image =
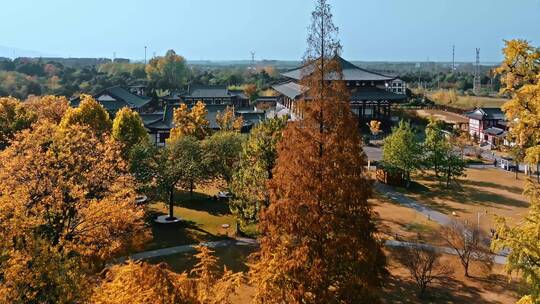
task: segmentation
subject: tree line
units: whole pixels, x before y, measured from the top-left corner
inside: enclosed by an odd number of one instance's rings
[[[118,85],[126,86],[137,85],[145,85],[153,91],[185,90],[189,85],[216,85],[239,86],[247,84],[254,84],[258,91],[266,89],[280,77],[276,70],[270,66],[260,67],[253,71],[233,67],[207,68],[189,65],[183,57],[176,54],[173,50],[169,50],[164,56],[159,56],[151,59],[148,64],[123,62],[110,62],[97,65],[75,66],[65,64],[49,59],[17,58],[13,60],[6,58],[0,58],[0,96],[12,96],[20,99],[24,99],[31,95],[52,95],[72,97],[82,93],[93,95],[106,88]]]

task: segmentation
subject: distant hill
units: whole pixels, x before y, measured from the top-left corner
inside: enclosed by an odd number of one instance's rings
[[[54,56],[54,54],[50,54],[33,50],[29,50],[16,48],[5,46],[0,45],[0,57],[16,58],[17,57],[33,57]]]

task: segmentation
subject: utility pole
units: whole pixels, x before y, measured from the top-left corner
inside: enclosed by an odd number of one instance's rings
[[[113,63],[115,61],[116,57],[116,52],[113,52]]]
[[[252,71],[255,71],[255,51],[251,51],[251,67]]]
[[[147,62],[147,46],[144,46],[144,63],[146,66]]]
[[[455,45],[453,45],[452,48],[452,72],[456,71],[455,70]]]
[[[476,48],[476,62],[474,72],[473,88],[473,92],[476,94],[479,94],[481,88],[480,69],[480,48]]]

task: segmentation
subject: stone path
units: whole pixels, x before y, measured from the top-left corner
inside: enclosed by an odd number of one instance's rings
[[[383,184],[379,183],[375,183],[374,187],[376,191],[390,199],[406,207],[411,208],[420,213],[424,215],[431,220],[436,222],[441,225],[447,225],[451,221],[450,217],[445,214],[425,206],[418,202],[397,191],[390,186]]]

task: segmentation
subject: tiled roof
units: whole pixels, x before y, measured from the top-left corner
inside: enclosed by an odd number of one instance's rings
[[[478,120],[505,120],[505,115],[500,108],[476,108],[476,109],[472,111],[465,114],[467,117]]]
[[[178,107],[174,106],[171,106],[167,105],[162,113],[144,114],[142,115],[148,116],[148,123],[145,122],[145,127],[149,129],[164,130],[169,130],[174,127],[173,118],[174,109]],[[209,127],[213,129],[219,128],[216,118],[218,112],[224,112],[227,106],[228,105],[206,105],[207,114],[206,118],[209,122]],[[150,115],[155,115],[153,114],[158,114],[162,116],[156,120],[152,121],[150,119]]]
[[[485,130],[484,129],[484,133],[494,136],[501,137],[507,133],[503,130],[503,129],[495,127],[491,127]]]
[[[216,85],[214,86],[192,86],[189,90],[185,95],[185,97],[190,98],[224,98],[231,97],[227,89],[227,86]]]
[[[351,92],[351,102],[358,101],[384,101],[382,100],[391,101],[403,101],[407,99],[407,96],[403,94],[397,94],[387,90],[381,89],[374,87],[360,87],[354,88]]]
[[[115,112],[124,107],[128,107],[133,109],[137,109],[142,107],[146,105],[151,101],[151,97],[140,96],[132,93],[128,90],[120,86],[116,86],[105,89],[92,97],[97,99],[99,103],[103,105],[105,109],[111,112]],[[71,100],[70,105],[74,107],[78,106],[80,102],[80,97]],[[110,100],[99,100],[99,96],[107,95],[113,98]]]
[[[289,81],[291,82],[287,82],[275,85],[272,88],[278,92],[292,99],[294,99],[302,94],[307,91],[307,88],[293,81]]]
[[[337,58],[341,67],[343,76],[342,75],[342,80],[349,81],[389,81],[394,79],[398,77],[384,75],[380,73],[375,72],[360,68],[342,58],[338,56]],[[311,74],[314,69],[313,63],[311,63],[284,73],[282,73],[283,76],[297,80],[301,79],[305,76]],[[327,78],[327,80],[334,80],[338,79],[338,75],[334,74],[330,74]]]

